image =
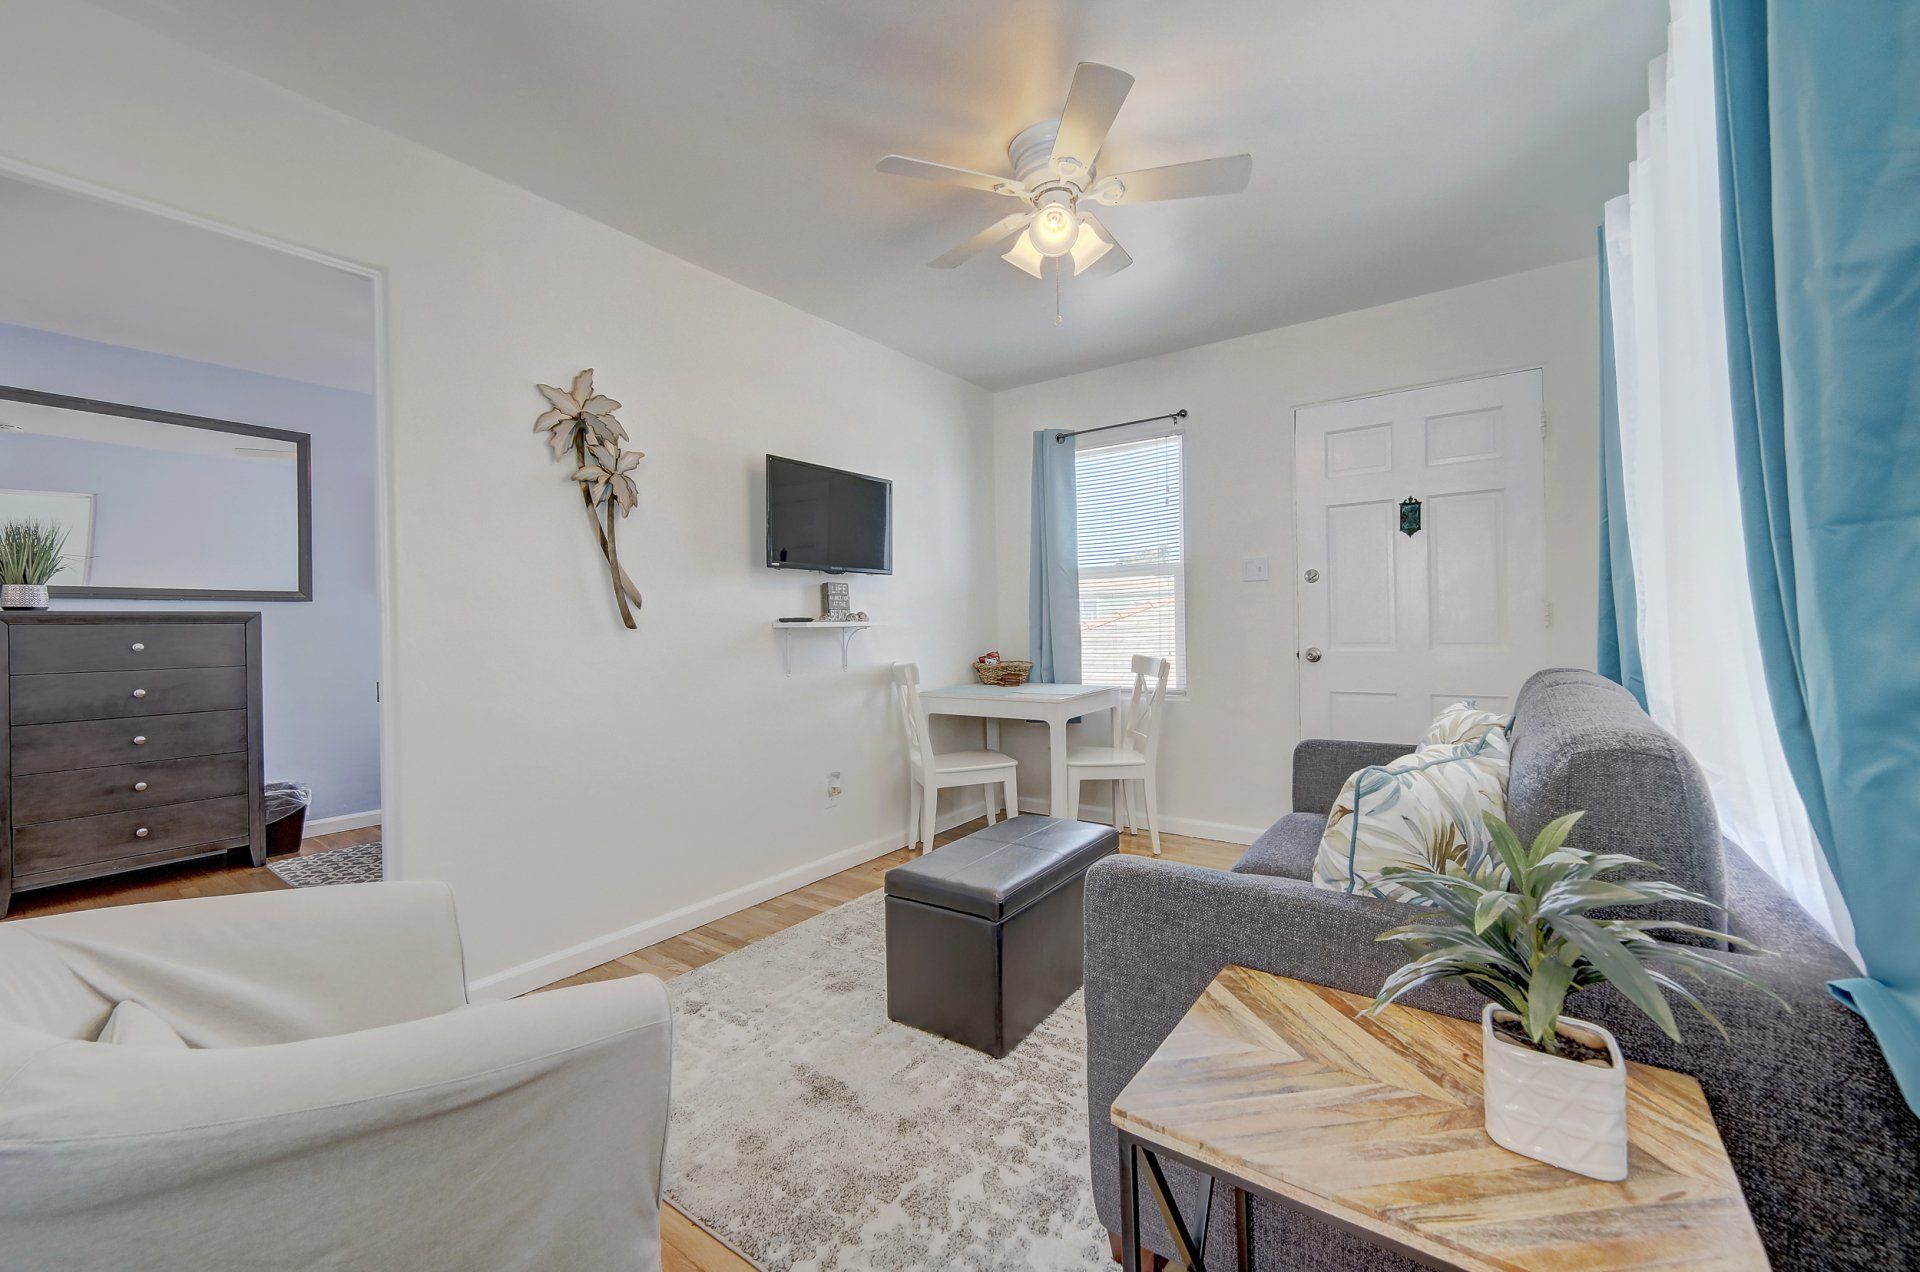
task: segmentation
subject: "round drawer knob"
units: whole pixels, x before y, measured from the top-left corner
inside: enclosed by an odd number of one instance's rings
[[[132,697],[136,699],[144,699],[147,695],[147,691],[143,688],[136,688],[132,693]]]
[[[132,743],[137,746],[146,744],[148,739],[143,735],[137,735],[132,738]]]
[[[144,839],[149,836],[150,832],[147,827],[140,827],[135,832],[135,837]]]
[[[143,642],[135,642],[130,647],[133,652],[144,652],[145,648],[146,648]]]
[[[145,792],[148,788],[148,783],[145,781],[139,781],[134,784],[132,789],[137,792]]]

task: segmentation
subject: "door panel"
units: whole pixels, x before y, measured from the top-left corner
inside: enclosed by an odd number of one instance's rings
[[[1466,697],[1493,711],[1509,711],[1518,686],[1545,658],[1541,373],[1537,369],[1299,409],[1295,417],[1299,651],[1318,649],[1318,661],[1300,660],[1303,735],[1411,742],[1441,708]],[[1409,496],[1421,501],[1420,529],[1411,537],[1400,531],[1400,503]]]
[[[1369,426],[1342,430],[1328,435],[1325,441],[1325,472],[1328,478],[1390,472],[1393,464],[1393,434],[1391,421]]]
[[[1496,410],[1477,410],[1430,417],[1425,422],[1428,465],[1433,466],[1497,458],[1500,454],[1500,412]]]
[[[1455,646],[1497,647],[1503,645],[1509,608],[1506,596],[1505,492],[1495,490],[1439,496],[1425,502],[1424,526],[1431,612],[1430,628],[1432,647]]]
[[[1359,740],[1400,741],[1399,700],[1396,694],[1335,691],[1328,696],[1332,736]]]
[[[1395,507],[1386,501],[1328,507],[1326,511],[1326,538],[1329,577],[1341,579],[1340,586],[1329,591],[1328,646],[1345,651],[1394,649],[1396,640],[1394,561]]]

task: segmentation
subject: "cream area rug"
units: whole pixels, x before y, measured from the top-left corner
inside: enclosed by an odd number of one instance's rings
[[[1110,1269],[1106,1232],[1097,1220],[1089,1184],[1085,1108],[1085,1022],[1078,994],[1001,1061],[886,1018],[883,897],[875,892],[667,982],[675,1010],[673,1102],[665,1192],[678,1208],[762,1269]]]

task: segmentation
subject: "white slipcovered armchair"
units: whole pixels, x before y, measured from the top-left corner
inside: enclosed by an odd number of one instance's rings
[[[382,1270],[583,1269],[610,1272],[657,1268],[659,1203],[670,1081],[670,1010],[660,982],[644,975],[490,1004],[469,1005],[451,893],[435,882],[391,882],[163,902],[0,923],[0,1269]],[[121,1002],[149,1008],[188,1044],[94,1041]]]

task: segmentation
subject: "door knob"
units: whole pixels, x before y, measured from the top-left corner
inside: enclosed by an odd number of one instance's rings
[[[1304,654],[1305,660],[1311,663],[1316,663],[1320,661],[1322,657],[1322,651],[1316,647],[1309,647]]]
[[[1304,577],[1306,582],[1311,583],[1317,582],[1321,576],[1318,570],[1311,568],[1305,571]]]

